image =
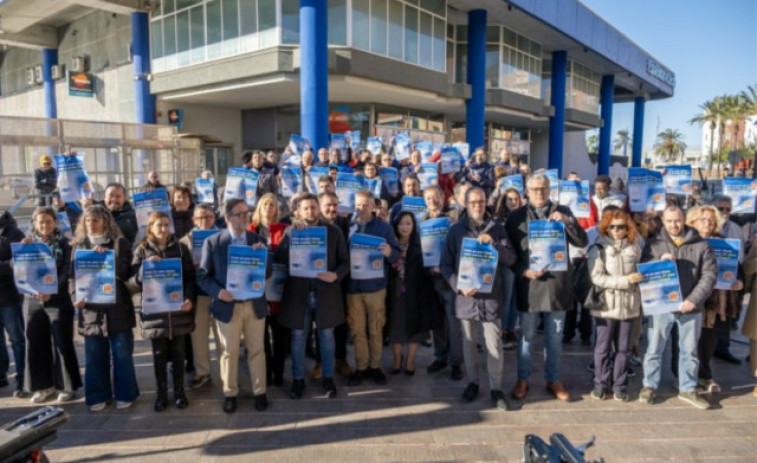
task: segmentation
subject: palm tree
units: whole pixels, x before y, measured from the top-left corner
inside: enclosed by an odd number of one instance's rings
[[[670,129],[665,129],[664,131],[657,134],[657,139],[654,145],[655,154],[659,156],[663,160],[667,162],[673,161],[678,156],[680,156],[682,162],[684,152],[687,145],[683,140],[683,135],[678,130]]]
[[[586,140],[587,148],[588,153],[592,154],[596,154],[598,151],[598,142],[599,144],[598,136],[597,134],[593,134],[588,136]]]
[[[622,129],[617,132],[617,137],[613,142],[613,147],[616,152],[622,149],[622,153],[624,157],[627,156],[627,152],[628,148],[632,143],[629,133],[628,129]]]
[[[719,98],[715,97],[712,101],[708,101],[698,106],[702,111],[702,113],[689,120],[689,124],[698,124],[701,126],[707,126],[710,131],[710,138],[709,167],[708,171],[711,172],[712,170],[714,155],[714,134],[720,120],[719,107]]]
[[[748,86],[746,91],[742,91],[740,95],[742,99],[744,104],[747,108],[747,112],[749,112],[749,115],[753,115],[757,114],[757,85],[753,86]]]

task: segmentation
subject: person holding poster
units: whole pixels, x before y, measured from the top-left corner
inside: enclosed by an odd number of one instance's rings
[[[197,296],[194,313],[195,328],[190,335],[194,360],[195,374],[190,386],[193,389],[201,388],[211,382],[210,353],[209,346],[211,329],[216,341],[216,350],[217,358],[221,358],[222,352],[216,320],[210,315],[211,303],[211,298],[201,287],[197,286]],[[221,231],[216,226],[216,218],[214,210],[210,204],[198,204],[193,211],[193,220],[195,227],[180,241],[192,252],[195,269],[200,265],[203,243],[209,237]]]
[[[126,283],[132,276],[132,248],[120,231],[108,210],[101,206],[90,206],[84,212],[76,228],[72,253],[81,250],[89,250],[99,254],[110,251],[114,253],[115,288],[109,288],[115,295],[115,303],[96,303],[77,298],[77,281],[76,258],[72,259],[69,275],[69,291],[74,307],[78,309],[78,331],[84,338],[85,366],[85,403],[92,412],[103,411],[114,395],[117,409],[130,408],[139,395],[133,358],[134,344],[133,329],[136,325],[135,311]]]
[[[378,169],[375,163],[371,162],[367,162],[363,167],[364,186],[377,198],[388,201],[390,198],[390,194],[386,183],[378,173]]]
[[[170,223],[168,215],[162,212],[154,212],[149,216],[145,237],[136,248],[132,262],[133,284],[142,291],[148,277],[142,263],[155,263],[170,259],[179,261],[181,270],[181,285],[176,298],[171,292],[170,302],[178,302],[181,309],[162,312],[146,311],[145,292],[141,292],[142,311],[140,311],[142,339],[150,339],[152,348],[154,372],[157,388],[154,410],[158,412],[165,410],[168,404],[167,363],[172,362],[173,390],[174,404],[179,409],[187,408],[188,402],[184,389],[185,367],[185,348],[189,335],[195,328],[193,311],[196,300],[196,285],[195,270],[190,250],[170,233]]]
[[[461,176],[473,186],[479,187],[483,189],[487,197],[491,196],[495,183],[494,168],[487,160],[487,153],[483,147],[480,147],[475,150],[471,159],[462,171]]]
[[[228,228],[208,238],[203,244],[201,261],[197,273],[197,284],[212,298],[211,313],[218,323],[219,338],[223,351],[220,361],[221,377],[223,385],[224,402],[222,408],[225,413],[232,413],[236,411],[239,388],[238,376],[240,343],[243,337],[247,352],[246,356],[256,411],[265,411],[268,406],[266,391],[266,369],[264,348],[265,318],[269,309],[264,295],[254,299],[237,300],[227,288],[227,273],[229,265],[229,247],[233,245],[240,246],[251,246],[255,249],[265,248],[266,242],[260,235],[245,229],[249,224],[251,211],[244,199],[232,198],[224,203],[224,213]],[[273,271],[269,260],[266,271],[266,277],[270,276]]]
[[[174,234],[177,240],[179,240],[188,234],[193,227],[193,210],[195,206],[192,200],[192,194],[189,188],[178,184],[171,189],[169,201],[170,205],[171,222],[174,228]]]
[[[364,190],[357,193],[355,200],[355,211],[350,228],[350,248],[352,249],[360,234],[385,240],[377,248],[383,267],[379,274],[364,278],[352,269],[347,289],[348,321],[354,339],[356,369],[349,381],[349,386],[358,386],[364,379],[372,378],[377,385],[386,384],[386,378],[381,369],[381,357],[383,345],[383,329],[386,322],[386,290],[388,282],[388,267],[399,259],[400,248],[391,226],[374,215],[375,203],[372,193]]]
[[[201,173],[200,177],[196,178],[194,185],[195,194],[194,199],[196,204],[208,204],[212,205],[214,210],[218,207],[218,186],[215,182],[213,174],[210,170],[206,170]]]
[[[574,308],[572,297],[574,278],[574,269],[570,259],[566,259],[567,271],[534,270],[530,269],[531,256],[529,244],[529,230],[531,222],[542,221],[559,221],[563,227],[568,256],[572,246],[583,247],[587,245],[588,237],[568,208],[554,203],[549,199],[550,181],[545,174],[534,174],[527,179],[526,183],[529,199],[529,204],[510,213],[505,224],[518,256],[514,266],[516,295],[521,329],[518,342],[518,379],[511,393],[516,400],[523,400],[527,395],[532,368],[532,348],[538,322],[543,314],[546,350],[544,371],[547,391],[561,401],[570,401],[570,395],[561,382],[562,343],[564,322],[567,311]]]
[[[704,304],[701,333],[697,348],[699,361],[697,386],[707,392],[719,392],[721,389],[718,383],[714,381],[711,363],[719,339],[729,338],[732,324],[738,320],[741,306],[740,292],[744,285],[739,258],[741,241],[725,238],[719,232],[725,222],[724,218],[713,205],[695,206],[687,212],[686,221],[687,225],[697,230],[700,236],[708,242],[716,258],[718,270],[718,280],[714,289]]]
[[[245,152],[242,157],[243,164],[247,168],[258,174],[258,178],[255,193],[255,198],[260,198],[267,193],[271,193],[275,195],[279,195],[279,184],[275,173],[265,167],[266,158],[264,153],[260,150],[256,150],[251,152]]]
[[[516,256],[507,233],[501,221],[494,218],[486,211],[486,193],[481,187],[472,187],[467,191],[465,199],[466,214],[450,228],[446,239],[440,267],[443,276],[449,285],[456,293],[456,315],[461,321],[463,337],[463,354],[467,378],[469,382],[462,396],[463,402],[472,402],[478,396],[479,390],[478,352],[479,330],[483,330],[485,347],[487,354],[487,369],[492,405],[501,410],[507,410],[508,406],[502,389],[503,371],[503,354],[501,342],[501,319],[503,315],[502,274],[501,267],[513,265]],[[476,288],[465,290],[459,289],[460,277],[458,273],[463,252],[463,243],[465,238],[475,239],[478,243],[492,246],[498,255],[498,265],[489,272],[494,274],[492,290],[488,292],[481,292]]]
[[[402,198],[407,197],[417,198],[421,196],[420,182],[415,174],[411,174],[402,179]],[[389,213],[390,223],[393,223],[400,211],[404,210],[404,205],[402,199],[392,206]]]
[[[131,247],[133,246],[139,231],[139,227],[135,210],[131,203],[127,199],[125,187],[119,183],[111,183],[106,186],[103,204],[111,214],[118,228]]]
[[[67,238],[63,236],[57,226],[57,216],[53,208],[45,207],[36,209],[32,217],[33,233],[20,242],[24,244],[45,243],[52,252],[57,275],[57,286],[53,294],[38,294],[25,296],[23,307],[26,326],[26,360],[31,367],[26,369],[24,384],[33,395],[31,401],[36,404],[43,403],[56,394],[59,402],[66,402],[73,399],[77,390],[82,384],[73,338],[74,309],[67,291],[71,256],[71,247]]]
[[[15,219],[8,211],[0,213],[0,331],[0,339],[5,340],[6,331],[10,342],[16,373],[16,383],[13,397],[20,398],[29,397],[24,389],[25,353],[25,342],[23,312],[22,307],[23,298],[16,287],[13,274],[12,245],[24,239],[25,235],[18,227]],[[7,346],[3,340],[3,346],[0,350],[0,387],[5,387],[9,385],[8,372],[10,365]]]
[[[419,150],[414,150],[410,155],[409,159],[404,162],[402,167],[399,172],[400,182],[404,183],[405,178],[410,175],[416,176],[423,171],[422,165],[423,161],[422,155]]]
[[[648,240],[642,261],[661,260],[669,260],[675,262],[678,272],[682,301],[679,312],[651,315],[648,325],[648,347],[643,361],[644,369],[643,387],[638,400],[651,405],[655,403],[656,391],[659,386],[661,370],[661,363],[669,334],[674,324],[678,327],[679,341],[678,369],[679,373],[679,399],[699,409],[710,409],[709,402],[697,394],[698,357],[697,348],[702,326],[702,310],[714,287],[717,279],[717,264],[716,259],[708,243],[692,228],[684,224],[684,212],[677,206],[668,206],[662,214],[663,227],[658,234]]]
[[[319,227],[326,228],[326,271],[320,273],[314,278],[290,276],[285,284],[284,295],[279,314],[279,322],[292,330],[291,345],[293,385],[289,394],[292,399],[301,399],[304,391],[306,337],[313,320],[316,322],[322,368],[322,385],[324,393],[330,398],[336,397],[337,390],[333,380],[335,353],[334,328],[345,321],[342,292],[340,282],[349,273],[349,255],[345,239],[338,227],[319,218],[318,198],[311,194],[302,194],[297,203],[296,215],[297,219],[285,234],[275,254],[275,261],[290,266],[290,249],[292,245],[292,230],[302,231]]]

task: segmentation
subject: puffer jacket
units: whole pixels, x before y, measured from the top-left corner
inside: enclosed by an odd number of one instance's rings
[[[616,241],[607,236],[600,236],[595,245],[590,248],[588,259],[591,281],[597,287],[602,289],[603,311],[591,311],[591,315],[598,318],[625,320],[639,317],[641,304],[640,294],[636,289],[638,285],[629,283],[628,276],[637,272],[637,266],[641,259],[642,249],[638,243],[630,243],[627,239]]]

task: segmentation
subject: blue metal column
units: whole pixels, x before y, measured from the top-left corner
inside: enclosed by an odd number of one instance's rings
[[[314,150],[328,146],[328,37],[327,0],[300,0],[300,80],[301,132],[304,137],[309,140]]]
[[[485,118],[486,72],[486,42],[487,10],[479,9],[468,12],[468,38],[467,51],[468,55],[467,72],[467,82],[471,87],[471,98],[466,101],[466,140],[472,152],[477,148],[484,146]]]
[[[631,167],[641,167],[642,161],[642,148],[644,124],[645,97],[637,97],[634,101],[634,124],[632,144],[632,160]]]
[[[550,118],[549,133],[549,141],[548,164],[548,169],[558,169],[559,178],[562,178],[563,162],[564,126],[565,120],[566,86],[567,52],[563,51],[555,51],[552,57],[552,67],[550,99],[550,103],[554,108],[555,114]]]
[[[57,118],[57,106],[55,88],[55,83],[52,77],[52,66],[58,65],[58,49],[43,48],[42,51],[42,73],[44,94],[45,106],[45,117],[51,119]]]
[[[612,133],[612,115],[614,91],[614,75],[603,75],[601,83],[601,93],[600,97],[601,109],[601,118],[603,121],[603,125],[600,130],[598,165],[598,175],[608,175],[610,166],[611,137]]]
[[[155,100],[153,96],[150,92],[150,85],[148,79],[151,67],[150,58],[149,27],[149,17],[148,13],[142,12],[135,12],[131,14],[132,38],[133,66],[135,81],[136,122],[142,124],[154,124],[156,121]]]

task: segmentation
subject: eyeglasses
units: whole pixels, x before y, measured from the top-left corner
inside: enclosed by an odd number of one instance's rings
[[[731,208],[729,207],[718,207],[717,209],[722,212],[731,212]]]
[[[609,230],[613,230],[624,231],[628,229],[628,226],[625,224],[611,224],[607,226]]]
[[[250,216],[253,213],[250,211],[246,211],[244,212],[235,213],[233,214],[229,214],[230,217],[241,218]]]

